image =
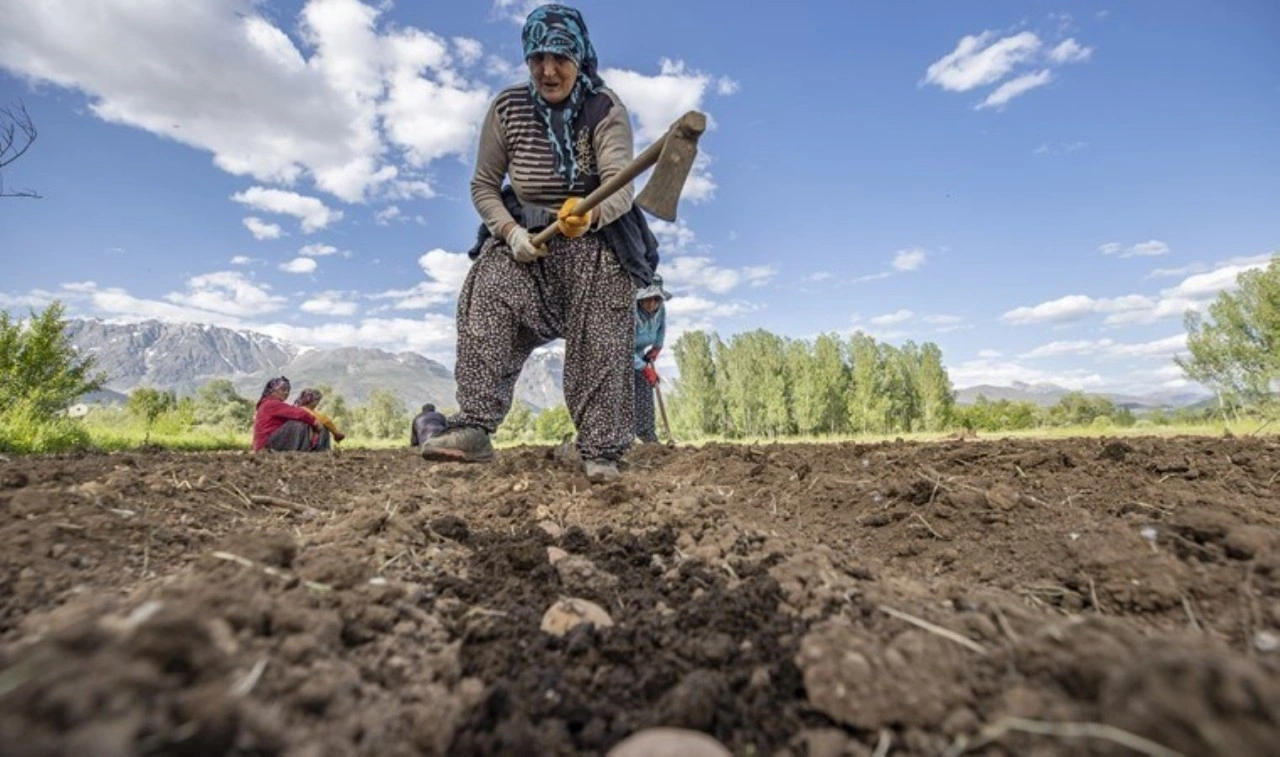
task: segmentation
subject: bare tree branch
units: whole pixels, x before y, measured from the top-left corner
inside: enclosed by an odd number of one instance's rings
[[[0,108],[0,170],[9,165],[24,155],[35,142],[38,132],[30,115],[22,103]],[[40,198],[39,194],[33,190],[26,189],[6,191],[3,182],[4,177],[0,176],[0,197]]]

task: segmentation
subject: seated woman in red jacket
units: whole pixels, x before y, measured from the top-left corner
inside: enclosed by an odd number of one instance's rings
[[[253,429],[253,451],[315,451],[321,427],[313,415],[304,408],[291,405],[286,402],[291,389],[288,379],[282,376],[268,381],[256,408]]]

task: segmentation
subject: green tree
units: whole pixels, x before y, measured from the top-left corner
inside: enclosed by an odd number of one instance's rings
[[[253,402],[239,394],[230,380],[224,379],[215,379],[206,383],[197,390],[194,402],[194,416],[196,423],[223,429],[241,431],[248,430],[252,425],[254,410]]]
[[[734,336],[717,351],[716,379],[725,407],[726,426],[725,433],[734,437],[755,436],[774,436],[790,432],[790,414],[788,408],[788,385],[784,340],[762,329]]]
[[[105,374],[93,372],[94,362],[91,356],[80,356],[71,345],[65,333],[64,306],[56,300],[40,313],[33,312],[25,323],[12,318],[7,311],[0,311],[0,408],[10,408],[27,403],[39,418],[49,418],[68,407],[80,396],[101,389],[107,380]]]
[[[703,437],[722,433],[724,409],[723,401],[718,392],[715,352],[720,340],[713,334],[709,336],[701,331],[690,331],[681,335],[674,345],[672,350],[678,367],[679,380],[672,398],[674,421],[685,433],[697,437]]]
[[[1176,357],[1175,361],[1187,377],[1211,389],[1217,394],[1221,408],[1226,411],[1237,405],[1270,405],[1274,399],[1277,384],[1280,380],[1280,255],[1274,255],[1266,269],[1246,271],[1237,277],[1238,290],[1222,290],[1210,305],[1206,316],[1189,310],[1184,317],[1189,355]]]
[[[824,429],[824,422],[822,401],[824,388],[821,384],[817,371],[817,362],[809,344],[802,340],[796,340],[789,343],[786,348],[787,370],[790,377],[792,392],[792,411],[797,431],[803,435],[811,435]]]
[[[368,401],[359,414],[358,425],[366,436],[381,439],[395,438],[405,434],[411,420],[404,404],[397,396],[386,390],[379,389],[372,392]]]
[[[1093,423],[1094,419],[1101,416],[1111,418],[1116,412],[1115,404],[1106,397],[1075,391],[1066,393],[1048,411],[1050,422],[1057,426],[1087,426]]]
[[[882,355],[874,338],[858,330],[850,339],[848,352],[851,365],[851,377],[847,398],[847,410],[850,428],[856,433],[877,433],[885,430],[886,405],[884,372],[881,362]]]
[[[921,408],[923,429],[927,431],[940,431],[950,427],[955,406],[955,396],[952,382],[942,362],[942,353],[939,347],[930,341],[921,345],[917,378]]]
[[[93,373],[93,358],[78,355],[66,337],[63,305],[55,301],[39,314],[32,312],[25,322],[12,318],[7,311],[0,311],[0,451],[22,453],[60,451],[88,446],[89,438],[82,426],[63,412],[80,396],[102,388],[106,380],[105,374]]]
[[[844,360],[842,340],[835,334],[818,335],[813,348],[813,383],[817,390],[817,404],[819,423],[817,428],[828,433],[839,433],[847,429],[847,415],[845,399],[849,383],[849,370]]]
[[[129,395],[126,405],[126,409],[130,414],[144,423],[145,431],[144,443],[149,443],[150,433],[158,418],[163,414],[177,406],[177,399],[173,391],[163,392],[154,388],[144,387],[136,389]]]
[[[558,442],[572,436],[575,430],[569,410],[566,405],[560,405],[543,411],[536,418],[534,424],[535,434],[538,440]]]
[[[534,417],[530,406],[522,401],[516,400],[494,436],[494,440],[504,442],[527,441],[534,428]]]
[[[907,433],[915,430],[922,416],[917,377],[919,361],[918,347],[909,340],[901,349],[882,343],[878,345],[878,361],[881,368],[881,430],[887,432],[900,432]]]

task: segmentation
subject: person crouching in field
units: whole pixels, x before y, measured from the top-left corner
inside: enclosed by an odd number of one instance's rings
[[[422,411],[412,420],[410,445],[416,448],[423,442],[437,435],[445,429],[447,425],[446,417],[436,410],[435,404],[430,403],[422,405]]]
[[[286,401],[291,389],[288,379],[282,376],[268,380],[256,407],[253,428],[253,451],[314,451],[317,437],[322,428],[309,410],[289,405]]]
[[[333,420],[326,414],[316,408],[324,396],[318,389],[308,388],[301,391],[294,404],[309,411],[321,427],[319,438],[315,440],[314,449],[318,451],[330,449],[331,443],[341,443],[346,436],[338,430]]]

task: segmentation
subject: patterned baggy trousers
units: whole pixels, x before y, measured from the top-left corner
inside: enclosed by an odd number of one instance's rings
[[[457,309],[458,344],[455,374],[459,412],[449,419],[450,426],[478,426],[493,434],[510,409],[518,376],[531,351],[558,338],[565,339],[564,396],[577,432],[577,448],[584,459],[618,459],[630,448],[634,427],[632,348],[634,337],[634,285],[600,235],[591,233],[574,240],[559,237],[549,242],[550,255],[531,264],[515,263],[506,244],[492,237],[484,244],[463,285]]]
[[[655,410],[654,389],[644,377],[643,370],[634,370],[635,436],[644,442],[658,442],[655,426]]]

